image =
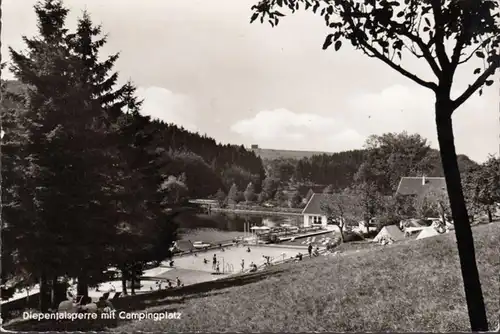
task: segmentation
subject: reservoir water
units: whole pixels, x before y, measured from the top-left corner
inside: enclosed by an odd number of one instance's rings
[[[202,241],[213,243],[230,240],[243,235],[243,233],[253,226],[266,226],[271,227],[278,226],[282,224],[289,224],[293,226],[300,226],[303,220],[302,216],[273,215],[222,213],[214,213],[210,214],[186,214],[179,217],[179,240]]]

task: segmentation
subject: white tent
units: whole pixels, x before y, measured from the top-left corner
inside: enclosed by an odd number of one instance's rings
[[[271,227],[263,226],[254,226],[250,228],[252,229],[250,230],[269,230],[270,228]]]
[[[379,242],[386,237],[390,238],[394,241],[398,241],[406,239],[405,238],[404,233],[395,225],[391,225],[389,226],[384,226],[373,240],[373,242]]]
[[[416,239],[421,239],[436,236],[441,234],[436,230],[436,229],[432,227],[428,227],[420,232]]]

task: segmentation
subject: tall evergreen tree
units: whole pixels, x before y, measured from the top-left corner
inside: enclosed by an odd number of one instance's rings
[[[99,125],[100,108],[95,108],[87,98],[87,88],[78,73],[80,66],[67,44],[67,31],[64,26],[67,10],[60,1],[47,0],[34,6],[38,21],[39,36],[31,39],[24,37],[28,52],[22,53],[9,49],[13,62],[12,70],[19,80],[29,86],[26,103],[27,113],[27,153],[33,172],[25,177],[29,180],[26,188],[33,194],[34,218],[26,230],[34,231],[23,236],[26,243],[19,251],[29,264],[29,269],[40,278],[42,312],[48,308],[48,281],[57,282],[57,278],[66,274],[76,275],[89,257],[88,247],[94,247],[93,252],[99,253],[100,247],[85,238],[94,232],[106,233],[107,221],[102,213],[106,206],[100,187],[104,181],[95,166],[106,165],[103,154],[99,150],[104,141],[104,134]],[[96,273],[104,264],[98,261],[91,264]],[[88,225],[94,226],[97,230],[89,231]]]
[[[238,200],[238,189],[236,185],[236,184],[233,183],[228,193],[228,204],[233,204],[231,205],[237,204]]]

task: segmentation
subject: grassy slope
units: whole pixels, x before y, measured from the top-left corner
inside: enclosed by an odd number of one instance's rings
[[[116,330],[129,332],[138,330],[143,331],[319,331],[468,331],[469,325],[454,235],[449,234],[434,238],[383,247],[378,247],[377,251],[354,253],[336,257],[319,258],[273,268],[273,274],[240,286],[223,286],[205,293],[196,292],[179,297],[171,296],[154,302],[154,306],[145,309],[150,312],[173,311],[182,311],[182,320],[153,321],[149,320],[122,323]],[[500,307],[498,298],[500,262],[498,251],[500,244],[500,223],[474,227],[478,264],[491,327],[496,326]]]

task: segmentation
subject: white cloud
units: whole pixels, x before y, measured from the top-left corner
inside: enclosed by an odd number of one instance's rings
[[[349,110],[347,123],[359,132],[367,135],[372,134],[379,134],[387,132],[400,132],[405,130],[410,133],[418,133],[429,140],[434,148],[438,148],[437,134],[435,122],[434,97],[430,90],[418,87],[413,89],[402,85],[394,85],[373,93],[355,94],[348,98],[347,105]],[[468,152],[474,158],[480,160],[482,156],[486,156],[491,147],[483,145],[491,140],[481,134],[483,133],[490,134],[495,132],[494,128],[498,126],[496,122],[491,122],[497,119],[496,113],[488,106],[486,100],[475,94],[454,113],[453,119],[456,145],[458,153]]]
[[[194,102],[188,97],[184,95],[175,93],[165,88],[151,86],[153,87],[139,87],[137,90],[137,94],[139,98],[144,100],[141,110],[141,114],[150,116],[154,119],[159,119],[168,123],[174,123],[179,126],[182,126],[186,129],[192,131],[197,131],[198,127],[195,125],[197,120],[196,113],[196,108]]]
[[[365,138],[353,129],[349,129],[340,121],[333,118],[311,113],[295,113],[286,109],[282,108],[280,109],[259,111],[253,118],[240,120],[231,126],[231,131],[252,140],[263,147],[287,149],[302,149],[330,151],[335,151],[354,148],[362,144]]]
[[[431,93],[421,89],[411,89],[405,86],[399,85],[394,85],[375,93],[357,94],[351,96],[348,100],[348,107],[353,118],[351,121],[356,122],[361,131],[368,134],[380,134],[386,132],[400,132],[405,130],[411,133],[416,132],[430,134],[429,127],[434,125],[434,118],[433,97]]]

